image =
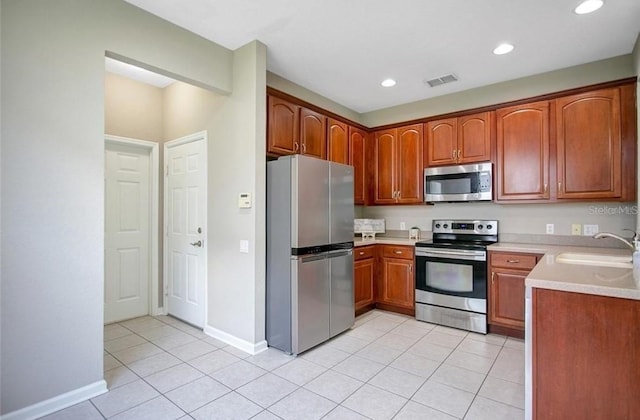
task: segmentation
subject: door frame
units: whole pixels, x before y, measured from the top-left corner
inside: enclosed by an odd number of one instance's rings
[[[150,173],[149,194],[149,250],[150,254],[149,259],[149,291],[150,295],[148,311],[149,314],[155,316],[164,314],[163,308],[160,304],[158,296],[159,286],[159,220],[159,144],[154,142],[143,140],[110,135],[105,135],[105,150],[108,144],[117,145],[122,145],[136,148],[148,154],[150,160],[149,163]]]
[[[205,130],[165,142],[163,146],[163,171],[164,175],[163,186],[164,195],[163,204],[163,273],[168,273],[168,249],[167,242],[169,221],[168,218],[168,165],[167,158],[170,148],[202,140],[203,144],[205,158],[204,173],[204,193],[205,213],[202,220],[202,226],[204,233],[204,242],[203,251],[205,256],[204,261],[204,321],[203,330],[208,324],[208,224],[208,140],[207,131]],[[164,313],[169,314],[168,286],[168,281],[163,282]],[[168,277],[165,274],[164,279]]]

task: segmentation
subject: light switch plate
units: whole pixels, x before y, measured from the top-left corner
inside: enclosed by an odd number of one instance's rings
[[[247,240],[240,240],[240,253],[248,253],[249,251],[249,241]]]
[[[550,223],[548,224],[546,224],[546,233],[549,234],[553,234],[554,232],[554,224]]]

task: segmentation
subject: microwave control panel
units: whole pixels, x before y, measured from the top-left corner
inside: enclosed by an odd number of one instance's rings
[[[479,191],[477,192],[490,192],[491,190],[492,178],[491,172],[480,172],[479,175]]]

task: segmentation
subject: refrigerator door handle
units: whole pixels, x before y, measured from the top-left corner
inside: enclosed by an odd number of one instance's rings
[[[328,258],[333,258],[351,255],[353,254],[353,251],[351,250],[335,250],[333,251],[329,251],[328,256]]]
[[[328,255],[327,255],[326,251],[321,253],[313,254],[302,256],[297,256],[291,257],[296,260],[297,260],[301,263],[305,263],[322,260],[326,259]]]

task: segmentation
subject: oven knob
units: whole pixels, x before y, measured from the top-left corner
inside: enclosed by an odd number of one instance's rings
[[[435,226],[438,230],[441,226],[438,222]]]
[[[483,225],[481,224],[480,224],[477,226],[478,230],[482,230],[483,229]]]
[[[443,228],[444,227],[446,229],[449,227],[448,224],[444,224]]]
[[[491,230],[493,226],[489,224],[490,225],[488,225],[485,227],[489,230]]]

